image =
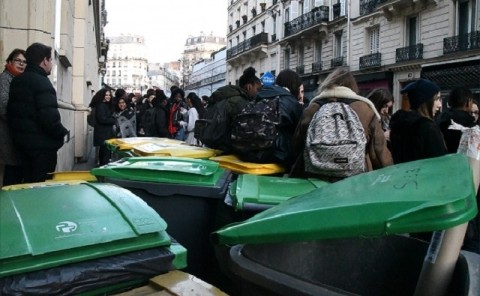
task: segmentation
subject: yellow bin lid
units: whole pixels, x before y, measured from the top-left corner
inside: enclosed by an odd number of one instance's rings
[[[235,173],[239,173],[259,175],[265,175],[276,174],[285,172],[284,167],[278,164],[273,163],[265,164],[246,162],[240,160],[237,156],[233,155],[224,155],[220,156],[212,157],[209,159],[219,163],[222,168],[228,169]]]
[[[183,141],[168,138],[148,137],[133,137],[131,138],[118,138],[107,140],[106,144],[113,147],[117,150],[131,150],[136,146],[148,143],[156,143],[168,145],[174,145],[187,144]]]
[[[61,172],[55,172],[51,173],[52,177],[51,181],[63,181],[78,180],[82,180],[90,182],[94,182],[97,181],[96,177],[89,172],[91,171],[65,171]]]
[[[181,157],[201,159],[207,159],[216,155],[220,152],[219,151],[208,148],[187,145],[187,144],[174,145],[166,143],[163,144],[159,143],[147,143],[133,147],[134,153],[139,156],[164,156]]]

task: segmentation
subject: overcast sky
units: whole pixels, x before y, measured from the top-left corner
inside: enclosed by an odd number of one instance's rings
[[[198,36],[202,30],[208,35],[212,32],[214,36],[226,37],[228,12],[227,8],[229,0],[208,0],[204,1],[198,0],[106,0],[107,19],[108,23],[105,28],[107,38],[111,36],[117,36],[121,34],[139,34],[145,37],[149,62],[168,62],[180,59],[185,42],[189,35]]]

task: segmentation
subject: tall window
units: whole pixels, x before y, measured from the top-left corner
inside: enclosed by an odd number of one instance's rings
[[[476,0],[459,0],[457,2],[458,24],[457,22],[458,30],[458,35],[469,33],[475,30],[475,24],[476,16],[475,18],[476,4]]]
[[[335,36],[334,51],[334,57],[337,58],[342,57],[342,31],[337,31],[339,32],[335,32]]]
[[[289,69],[290,67],[290,49],[286,49],[284,53],[284,67],[285,69]]]
[[[298,52],[298,65],[300,66],[304,65],[304,47],[303,45],[299,45]]]
[[[417,44],[417,35],[419,31],[418,28],[418,20],[417,16],[412,16],[408,18],[407,23],[407,45],[412,46]]]
[[[369,47],[370,54],[376,53],[379,52],[379,26],[376,26],[369,29]]]
[[[315,57],[314,55],[315,62],[319,62],[321,61],[322,49],[322,41],[320,40],[316,40],[315,43]]]

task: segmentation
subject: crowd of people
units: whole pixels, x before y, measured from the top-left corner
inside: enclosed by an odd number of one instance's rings
[[[148,89],[145,95],[128,93],[123,89],[102,88],[95,93],[89,105],[94,116],[94,144],[97,148],[97,166],[111,162],[111,153],[105,141],[114,138],[141,137],[159,137],[177,139],[196,146],[204,146],[200,139],[196,138],[195,127],[197,120],[205,118],[217,103],[225,99],[226,124],[222,131],[227,133],[222,149],[227,153],[243,153],[231,145],[229,130],[238,116],[249,102],[264,99],[279,98],[279,110],[278,135],[272,149],[259,156],[260,162],[275,162],[284,165],[289,177],[315,177],[333,182],[343,178],[318,175],[307,169],[305,162],[305,150],[307,131],[315,114],[326,104],[333,101],[345,103],[356,113],[366,140],[364,160],[365,172],[400,163],[457,153],[462,131],[448,129],[453,122],[469,128],[479,125],[479,106],[472,92],[467,88],[460,86],[451,90],[446,98],[448,104],[442,104],[442,93],[439,86],[429,80],[421,79],[408,83],[401,91],[405,105],[393,114],[393,94],[387,89],[375,89],[365,97],[361,96],[354,76],[348,69],[338,68],[328,75],[318,88],[313,98],[305,98],[302,78],[294,70],[286,69],[279,72],[273,85],[263,85],[254,68],[248,67],[240,78],[238,85],[227,85],[219,88],[209,96],[200,97],[192,91],[186,95],[184,90],[175,85],[170,88],[170,97],[161,89]],[[19,183],[44,181],[49,173],[54,171],[57,163],[57,152],[69,138],[69,131],[62,125],[57,103],[56,92],[48,77],[52,68],[52,48],[35,42],[25,50],[14,49],[6,59],[5,70],[0,75],[0,178],[4,186]],[[476,252],[480,244],[478,236],[479,230],[476,224]]]

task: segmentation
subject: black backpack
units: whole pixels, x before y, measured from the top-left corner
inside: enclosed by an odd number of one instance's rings
[[[195,123],[194,132],[195,138],[207,147],[214,149],[219,149],[228,152],[231,150],[230,143],[230,123],[228,119],[227,109],[228,99],[224,99],[217,102],[214,105],[207,108],[203,119],[198,119]]]

